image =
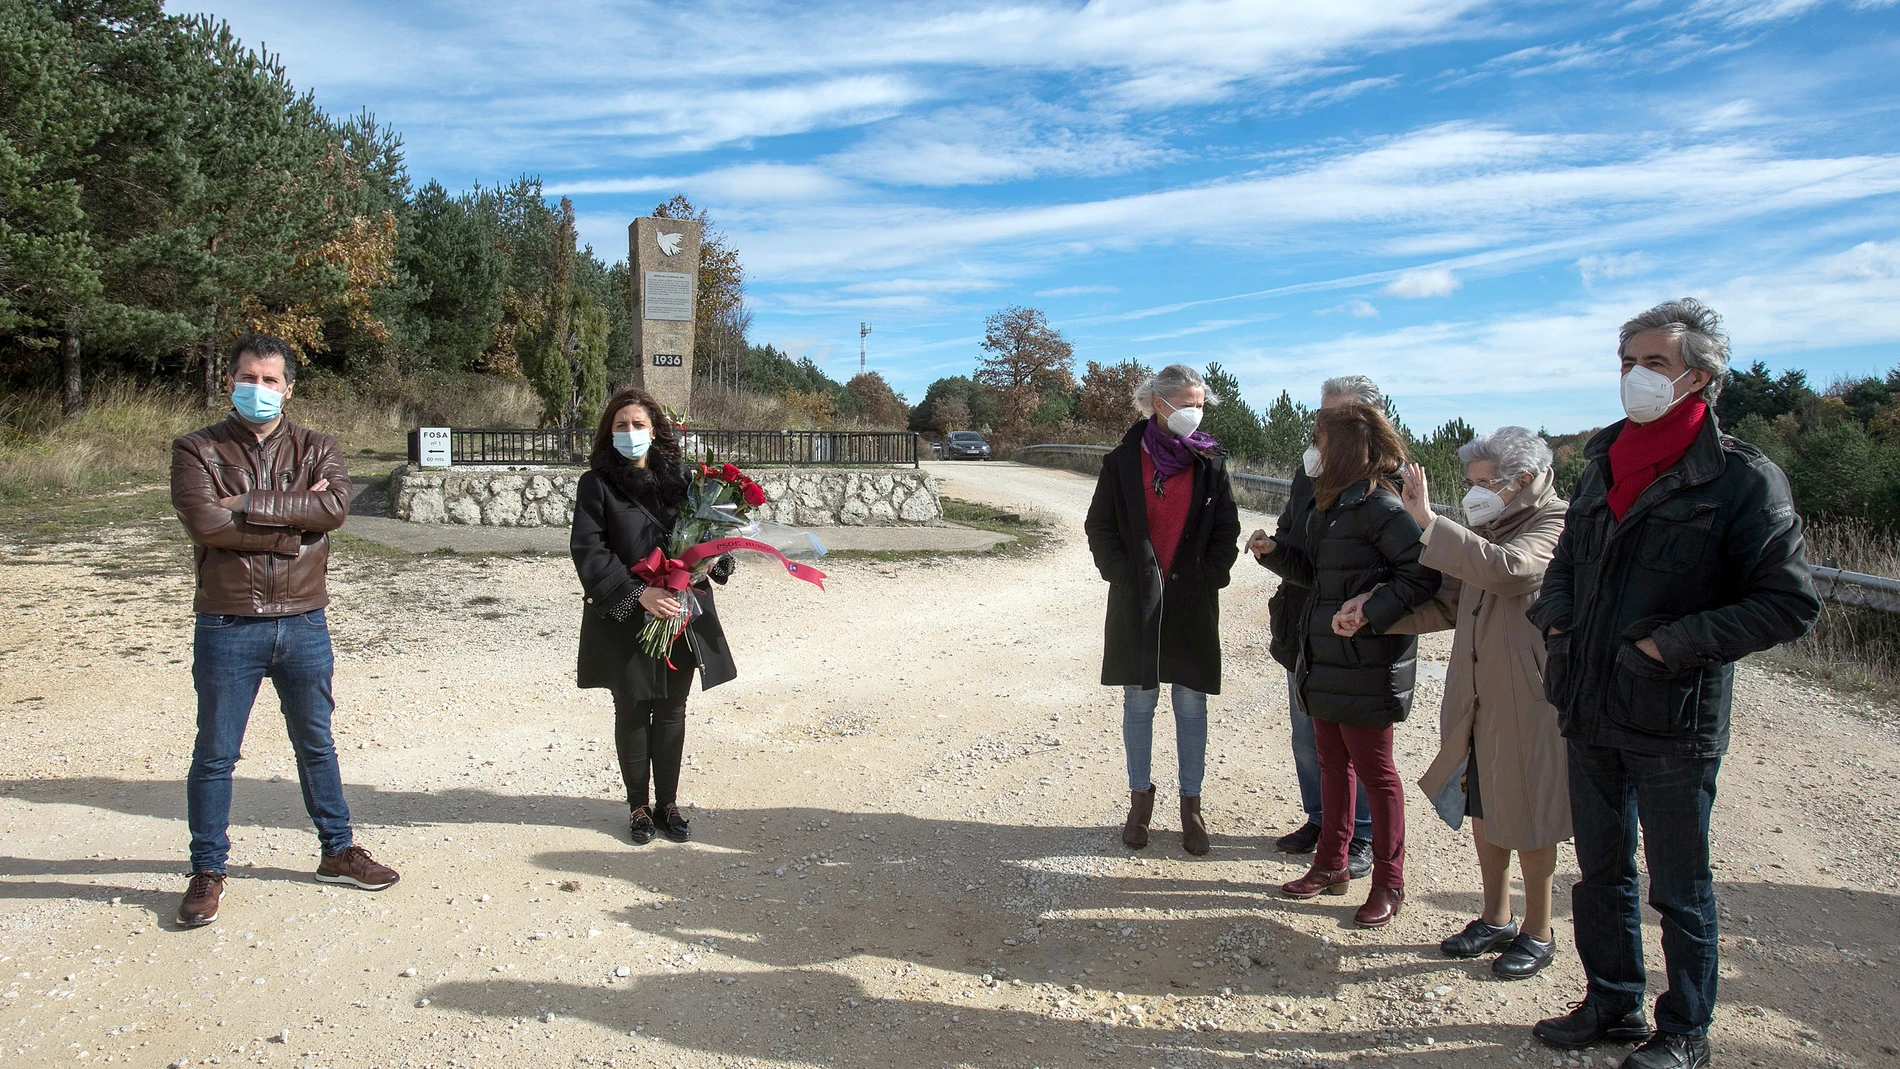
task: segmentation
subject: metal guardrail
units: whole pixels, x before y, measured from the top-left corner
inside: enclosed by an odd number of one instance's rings
[[[911,432],[862,432],[690,430],[683,444],[689,459],[760,466],[919,466],[919,436]],[[592,430],[583,429],[450,428],[450,463],[457,466],[506,465],[585,465],[592,446]],[[412,463],[419,462],[419,446],[412,431],[410,447]]]
[[[1900,612],[1900,580],[1810,564],[1810,572],[1818,595],[1824,599],[1847,605],[1864,607],[1885,612]]]
[[[1844,605],[1862,607],[1883,612],[1900,613],[1900,579],[1847,571],[1832,566],[1809,564],[1813,583],[1819,597]],[[1055,453],[1067,452],[1088,455],[1105,455],[1111,447],[1074,444],[1046,444],[1021,447],[1016,451],[1017,455],[1035,451]],[[1284,497],[1289,491],[1291,480],[1235,472],[1231,477],[1236,481],[1258,484]],[[1434,504],[1434,511],[1462,521],[1462,509]]]

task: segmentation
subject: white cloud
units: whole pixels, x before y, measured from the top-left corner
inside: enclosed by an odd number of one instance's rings
[[[1355,299],[1334,306],[1318,310],[1315,314],[1321,316],[1325,316],[1337,313],[1349,314],[1354,318],[1374,318],[1380,315],[1378,308],[1369,302],[1362,299]]]
[[[749,264],[762,276],[822,274],[838,269],[879,270],[980,251],[1012,258],[1070,256],[1096,249],[1191,241],[1288,249],[1353,247],[1367,256],[1400,258],[1460,253],[1461,259],[1561,255],[1567,250],[1699,230],[1738,220],[1846,203],[1900,192],[1900,154],[1839,157],[1786,156],[1750,142],[1726,141],[1674,144],[1635,155],[1603,155],[1628,145],[1620,140],[1516,132],[1492,126],[1452,122],[1293,165],[1159,192],[1088,201],[998,209],[958,209],[882,200],[853,201],[828,209],[758,217],[745,240]]]
[[[1821,277],[1834,278],[1890,279],[1900,276],[1900,241],[1868,241],[1855,246],[1837,255],[1827,258],[1821,265]]]
[[[1035,296],[1048,298],[1078,296],[1096,294],[1112,294],[1120,292],[1120,288],[1112,285],[1073,285],[1036,291]]]
[[[1015,107],[992,106],[949,108],[888,124],[867,132],[863,142],[829,158],[828,163],[838,173],[896,185],[941,186],[990,184],[1058,174],[1109,175],[1148,166],[1168,158],[1169,153],[1157,144],[1102,125],[1091,118],[1023,102]]]
[[[1462,285],[1461,281],[1450,269],[1439,267],[1414,270],[1403,273],[1384,288],[1385,293],[1403,299],[1414,299],[1449,296]]]
[[[1585,285],[1592,285],[1599,281],[1623,278],[1635,274],[1646,266],[1646,258],[1640,250],[1626,254],[1591,254],[1578,259],[1575,264]]]

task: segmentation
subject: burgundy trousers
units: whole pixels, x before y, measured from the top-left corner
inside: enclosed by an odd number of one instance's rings
[[[1347,868],[1349,844],[1354,830],[1354,779],[1363,784],[1372,817],[1374,866],[1372,880],[1375,887],[1404,890],[1405,825],[1403,787],[1393,759],[1394,727],[1353,727],[1314,717],[1315,741],[1321,769],[1322,827],[1314,864],[1318,869],[1335,870]]]

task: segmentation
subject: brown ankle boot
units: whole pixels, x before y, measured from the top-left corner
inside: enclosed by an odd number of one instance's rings
[[[1130,807],[1122,835],[1123,843],[1133,849],[1141,849],[1147,846],[1156,788],[1151,784],[1146,791],[1130,791]]]
[[[1183,841],[1183,848],[1190,854],[1197,856],[1206,855],[1209,850],[1209,839],[1207,827],[1201,811],[1201,800],[1199,796],[1184,796],[1180,800]]]

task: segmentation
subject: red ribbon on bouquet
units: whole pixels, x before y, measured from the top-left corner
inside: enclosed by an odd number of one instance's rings
[[[656,548],[643,560],[632,567],[631,572],[647,585],[678,593],[686,590],[691,581],[691,567],[708,558],[739,550],[761,553],[777,559],[791,576],[817,586],[822,590],[826,574],[816,568],[789,560],[773,546],[746,538],[730,537],[702,543],[689,548],[680,559],[667,558],[662,549]]]
[[[824,589],[823,581],[826,577],[825,573],[813,567],[789,560],[773,546],[755,540],[737,537],[729,537],[701,543],[686,550],[681,562],[688,567],[707,558],[740,550],[760,553],[777,559],[791,576]]]
[[[647,558],[632,566],[631,572],[649,586],[675,592],[686,591],[691,579],[689,561],[668,558],[661,549],[655,548]]]

